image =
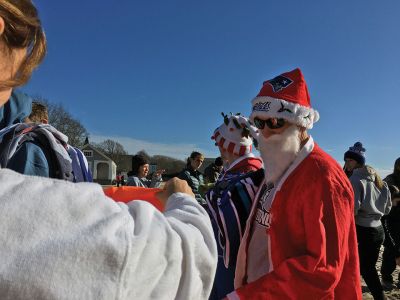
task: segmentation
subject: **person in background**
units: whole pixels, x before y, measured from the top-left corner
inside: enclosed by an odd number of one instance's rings
[[[72,172],[73,178],[73,182],[93,182],[91,171],[90,171],[86,157],[80,149],[69,144],[66,144],[66,149],[71,160]],[[40,102],[32,101],[32,110],[29,116],[25,119],[25,123],[31,123],[39,125],[44,124],[43,128],[49,128],[57,134],[58,137],[61,134],[53,127],[49,127],[49,118],[47,106]]]
[[[349,147],[349,150],[345,152],[344,157],[344,164],[343,169],[346,174],[349,179],[353,173],[353,171],[357,168],[363,167],[365,164],[365,149],[362,144],[361,142],[356,142],[353,146]]]
[[[147,178],[149,171],[149,162],[144,156],[140,155],[136,155],[132,157],[132,169],[129,175],[127,182],[127,186],[132,186],[152,188],[157,188],[161,186],[162,180],[162,175],[165,170],[159,170],[155,171],[150,179]]]
[[[214,183],[216,182],[223,169],[223,161],[221,157],[217,157],[214,162],[205,168],[204,173],[204,178],[205,184]]]
[[[47,106],[39,102],[33,101],[32,102],[31,108],[32,106],[31,112],[29,116],[25,118],[24,122],[26,123],[45,124],[49,124],[48,121],[49,116],[48,115],[48,111]]]
[[[307,85],[299,68],[265,81],[259,93],[252,101],[252,112],[249,118],[258,130],[257,141],[264,168],[252,173],[244,180],[242,192],[247,193],[252,201],[247,201],[248,196],[241,198],[242,213],[238,213],[241,228],[234,283],[235,290],[226,296],[230,299],[362,299],[358,260],[356,234],[354,222],[354,197],[350,182],[337,162],[317,145],[307,131],[319,118],[318,112],[312,108]]]
[[[400,157],[398,158],[397,158],[394,164],[394,168],[393,173],[389,174],[384,180],[389,186],[393,185],[400,189]]]
[[[8,169],[0,168],[0,295],[3,300],[26,299],[161,299],[207,299],[211,290],[217,261],[216,246],[210,221],[207,212],[198,204],[186,182],[175,178],[167,182],[164,188],[157,196],[166,205],[163,214],[149,203],[142,201],[132,201],[125,204],[116,202],[105,196],[101,186],[93,183],[77,184],[60,180],[20,174]],[[32,72],[42,60],[46,51],[46,40],[36,8],[30,0],[0,0],[0,108],[6,104],[13,88],[27,82]]]
[[[376,263],[378,259],[380,249],[385,237],[384,230],[382,225],[381,218],[389,213],[392,205],[388,185],[380,178],[375,169],[365,164],[365,149],[361,142],[356,142],[353,146],[349,147],[349,150],[344,153],[345,167],[347,174],[351,174],[349,179],[352,185],[354,192],[354,203],[355,219],[358,242],[358,248],[360,263],[360,271],[374,299],[386,299],[376,268]]]
[[[397,158],[394,165],[393,173],[387,176],[384,180],[388,185],[391,192],[392,206],[390,213],[382,218],[382,221],[384,225],[385,232],[384,249],[382,257],[382,262],[380,271],[382,276],[382,284],[385,289],[391,289],[394,287],[394,283],[392,274],[396,268],[396,257],[399,261],[400,251],[400,206],[399,202],[400,194],[400,158]],[[400,288],[400,273],[398,277],[397,287]]]
[[[121,184],[121,175],[118,173],[116,176],[116,185],[118,188]]]
[[[215,130],[211,138],[215,140],[215,144],[218,148],[222,159],[224,163],[225,168],[212,189],[208,191],[205,198],[207,202],[209,211],[213,226],[218,248],[218,263],[216,275],[213,288],[210,299],[220,300],[226,295],[234,290],[234,278],[236,263],[236,258],[238,243],[234,243],[239,240],[240,230],[237,226],[240,222],[236,214],[229,214],[230,210],[235,209],[238,214],[243,214],[243,205],[234,206],[239,203],[243,203],[241,199],[244,195],[246,189],[239,191],[235,183],[242,179],[245,174],[259,170],[262,166],[262,162],[260,158],[254,156],[252,149],[253,140],[251,132],[255,133],[258,129],[251,125],[247,118],[239,114],[229,116],[222,113],[224,120],[222,124]],[[226,214],[225,222],[225,226],[221,223],[218,224],[218,219],[215,215]],[[226,240],[220,239],[227,236]],[[221,230],[225,234],[220,234]]]
[[[204,185],[204,181],[203,174],[199,170],[204,160],[204,155],[199,152],[193,151],[190,156],[187,160],[186,168],[179,173],[178,178],[184,180],[188,183],[192,190],[198,203],[202,205],[206,204],[205,200],[202,196],[200,192],[200,186]]]

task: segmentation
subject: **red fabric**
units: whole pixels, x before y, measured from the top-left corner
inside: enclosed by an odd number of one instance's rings
[[[236,173],[236,172],[247,173],[252,171],[256,171],[261,168],[262,168],[262,162],[260,158],[256,157],[249,157],[245,159],[244,159],[241,161],[231,169],[230,168],[229,172]]]
[[[220,147],[221,145],[222,149],[225,142],[225,138],[221,137],[221,138],[218,144]]]
[[[280,76],[286,77],[293,81],[293,82],[286,87],[274,92],[273,86],[267,81],[264,82],[262,87],[257,97],[269,96],[273,98],[286,100],[293,103],[310,108],[310,98],[307,86],[301,70],[297,68],[295,70],[281,74]]]
[[[211,138],[212,139],[214,139],[215,140],[220,134],[219,130],[218,132],[217,130]]]
[[[227,149],[228,152],[233,153],[234,152],[235,144],[231,142],[230,142]]]
[[[164,206],[156,196],[157,193],[161,191],[161,189],[155,188],[148,188],[128,186],[124,186],[120,187],[111,187],[104,189],[104,193],[109,197],[118,202],[122,202],[126,203],[135,200],[141,200],[146,201],[150,203],[155,206],[158,210],[162,211],[164,210]]]
[[[271,209],[272,218],[270,227],[267,231],[271,240],[271,255],[273,266],[273,270],[255,281],[238,288],[235,293],[242,299],[362,299],[353,208],[354,204],[353,190],[347,178],[339,165],[316,145],[314,149],[289,176],[275,196]]]

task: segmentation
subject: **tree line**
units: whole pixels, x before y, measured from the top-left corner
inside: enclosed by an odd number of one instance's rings
[[[88,131],[82,123],[70,113],[65,108],[62,104],[53,103],[40,95],[32,96],[33,101],[38,102],[46,106],[47,106],[49,116],[48,119],[50,125],[51,125],[68,137],[68,143],[73,146],[80,148],[84,145],[85,141],[90,135]],[[116,163],[117,167],[117,172],[124,171],[119,169],[117,165],[121,165],[124,156],[129,155],[127,151],[124,149],[123,145],[116,141],[111,139],[107,139],[99,143],[89,143],[94,147],[105,154]],[[181,160],[167,156],[159,155],[150,156],[144,149],[136,153],[144,156],[152,163],[157,164],[157,169],[165,169],[170,174],[176,173],[183,169],[185,162]]]

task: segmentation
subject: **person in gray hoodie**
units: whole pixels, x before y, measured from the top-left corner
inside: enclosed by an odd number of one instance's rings
[[[159,200],[166,205],[163,213],[145,201],[133,201],[126,203],[117,203],[105,195],[101,186],[93,183],[76,183],[36,176],[27,176],[8,169],[0,168],[0,296],[1,300],[38,299],[94,299],[98,300],[149,299],[207,299],[211,290],[217,262],[216,243],[208,214],[197,202],[187,183],[176,178],[170,180],[158,195]],[[10,99],[12,89],[27,82],[34,68],[38,66],[45,54],[46,42],[37,11],[31,0],[0,0],[0,108]]]
[[[374,168],[365,164],[365,149],[360,142],[356,142],[344,155],[346,173],[351,174],[350,179],[354,192],[354,200],[355,220],[357,233],[360,264],[360,271],[374,299],[386,299],[383,290],[377,271],[375,266],[379,255],[380,248],[383,243],[385,235],[381,220],[382,216],[386,215],[390,212],[391,206],[391,200],[389,188],[386,183],[380,177]]]

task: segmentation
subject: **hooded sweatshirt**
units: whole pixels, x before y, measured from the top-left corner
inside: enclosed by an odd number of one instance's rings
[[[0,169],[0,298],[5,300],[34,299],[93,299],[97,300],[124,299],[207,299],[211,289],[217,261],[216,245],[209,218],[205,210],[189,195],[178,193],[172,194],[167,201],[164,213],[159,212],[155,207],[145,201],[133,201],[126,204],[116,202],[105,196],[100,185],[89,183],[75,183],[40,177],[22,175],[7,169]]]
[[[32,99],[27,95],[19,91],[13,90],[10,98],[0,109],[0,130],[11,125],[24,122],[25,118],[29,116],[31,112],[32,108]]]
[[[386,182],[383,182],[383,186],[381,190],[376,186],[374,182],[377,175],[375,170],[367,165],[354,170],[352,176],[350,177],[350,181],[353,187],[355,198],[355,203],[354,207],[356,224],[365,227],[377,227],[382,225],[381,220],[381,216],[389,214],[391,207],[391,199],[389,190]]]
[[[50,175],[49,165],[45,154],[41,148],[37,143],[28,141],[22,144],[18,149],[14,156],[8,162],[7,167],[22,174],[49,177]],[[0,109],[0,130],[4,129],[18,123],[23,123],[26,117],[30,115],[32,107],[32,99],[27,95],[21,92],[13,90],[10,98]]]

